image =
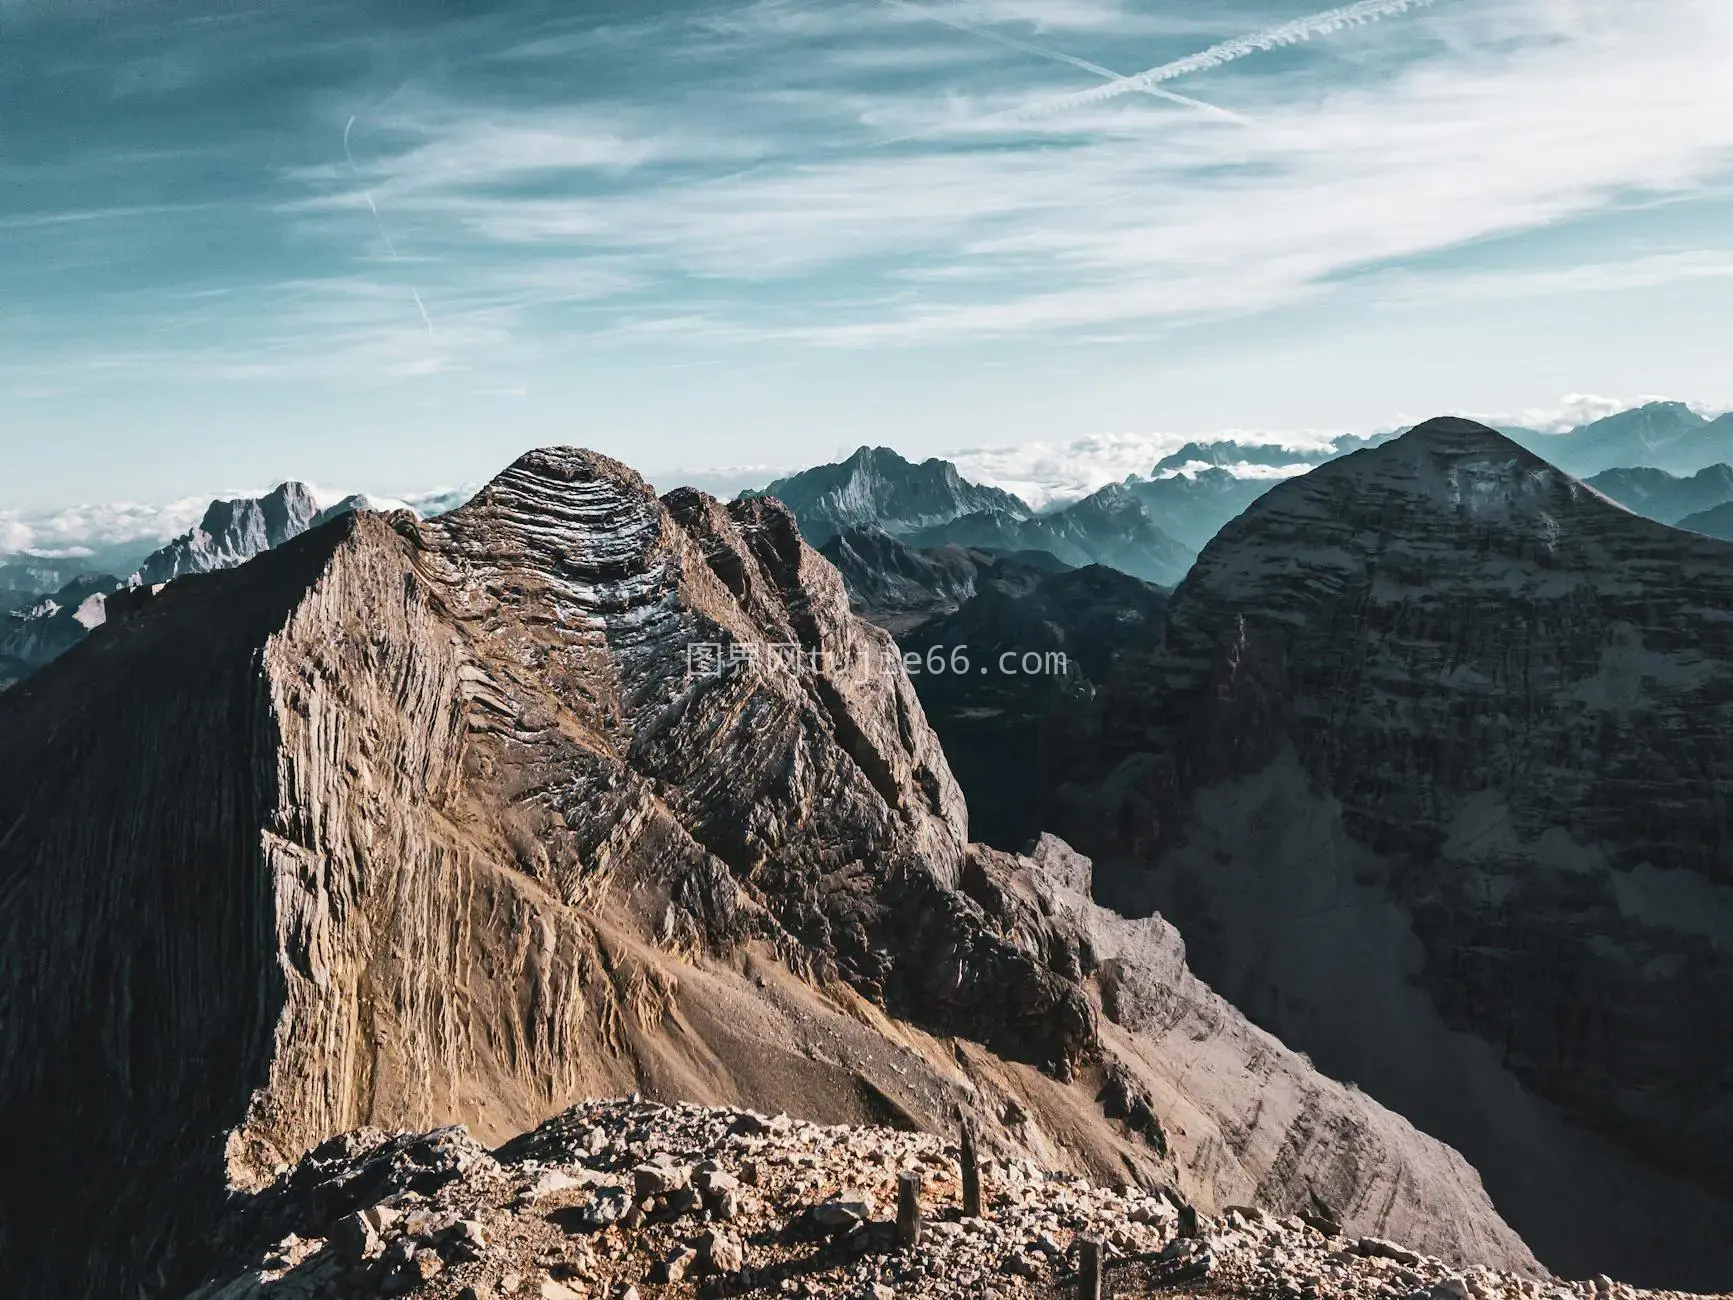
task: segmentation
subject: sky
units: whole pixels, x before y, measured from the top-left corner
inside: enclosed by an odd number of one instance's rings
[[[190,502],[291,477],[386,496],[485,480],[527,447],[565,441],[620,456],[666,487],[701,470],[744,483],[874,442],[1018,477],[1037,462],[1088,479],[1215,431],[1368,432],[1450,410],[1536,425],[1651,395],[1733,407],[1733,3],[1713,0],[1371,0],[1329,10],[1314,0],[585,0],[585,4],[287,0],[0,0],[0,525],[86,502]]]

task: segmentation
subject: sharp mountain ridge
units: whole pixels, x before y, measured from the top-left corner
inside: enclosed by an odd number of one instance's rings
[[[0,1131],[12,1136],[0,1173],[0,1265],[20,1298],[180,1295],[215,1269],[213,1227],[335,1133],[464,1123],[485,1142],[506,1140],[589,1095],[645,1095],[937,1130],[962,1106],[996,1149],[1157,1189],[1209,1213],[1231,1203],[1319,1215],[1450,1258],[1533,1272],[1537,1266],[1460,1155],[1287,1050],[1188,973],[1180,936],[1158,917],[1129,922],[1089,902],[1089,862],[1050,838],[1022,858],[969,843],[965,804],[888,635],[851,615],[842,581],[775,500],[721,503],[689,489],[658,496],[626,466],[576,448],[527,454],[457,511],[432,521],[355,512],[230,569],[136,590],[105,626],[0,700]]]

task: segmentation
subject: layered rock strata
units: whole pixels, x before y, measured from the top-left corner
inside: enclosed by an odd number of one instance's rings
[[[992,1141],[1063,1167],[1125,1174],[1211,1210],[1225,1200],[1327,1210],[1358,1231],[1403,1233],[1443,1257],[1535,1268],[1460,1156],[1296,1058],[1188,977],[1179,938],[1158,922],[1123,923],[1083,901],[1084,868],[1053,844],[1039,861],[969,847],[963,800],[886,634],[850,616],[842,583],[774,501],[719,502],[685,489],[662,499],[626,467],[587,452],[559,449],[526,455],[464,507],[435,521],[350,514],[231,571],[174,581],[0,700],[0,1126],[0,1265],[20,1297],[163,1295],[206,1277],[225,1197],[266,1185],[305,1152],[346,1130],[462,1123],[487,1142],[524,1130],[581,1096],[630,1092],[933,1129],[968,1104]]]
[[[1634,516],[1485,427],[1447,418],[1278,486],[1221,532],[1171,599],[1162,645],[1122,663],[1101,695],[1093,770],[1072,784],[1064,829],[1097,855],[1099,892],[1133,912],[1158,907],[1186,933],[1199,972],[1258,1021],[1461,1149],[1479,1166],[1497,1203],[1552,1267],[1711,1287],[1733,1276],[1733,1036],[1733,779],[1733,546]]]

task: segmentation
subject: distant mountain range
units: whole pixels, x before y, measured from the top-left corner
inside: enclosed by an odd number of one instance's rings
[[[1518,426],[1498,426],[1496,432],[1581,479],[1622,467],[1648,467],[1687,477],[1716,462],[1733,461],[1733,411],[1711,419],[1682,402],[1651,402],[1557,434]],[[1346,435],[1309,449],[1279,442],[1260,443],[1225,439],[1194,441],[1158,461],[1152,474],[1156,477],[1181,471],[1212,467],[1314,468],[1357,450],[1379,446],[1407,432],[1407,428],[1369,436]]]
[[[1562,434],[1550,435],[1526,431],[1503,431],[1521,445],[1580,478],[1621,467],[1642,466],[1688,476],[1706,467],[1733,460],[1733,411],[1711,419],[1678,402],[1657,402],[1622,412]]]
[[[1254,466],[1270,468],[1311,467],[1364,448],[1378,445],[1397,436],[1395,432],[1370,435],[1342,435],[1316,448],[1297,447],[1287,443],[1252,443],[1223,439],[1190,442],[1158,461],[1152,471],[1155,477],[1205,468],[1224,468],[1240,466]]]
[[[888,448],[862,447],[842,463],[821,465],[775,481],[761,492],[741,493],[742,497],[772,496],[790,507],[809,545],[821,546],[839,533],[865,528],[901,537],[942,525],[963,516],[983,513],[1024,520],[1033,513],[1029,506],[1011,493],[966,481],[951,463],[934,458],[915,465]]]
[[[1113,484],[1060,510],[1039,515],[1013,494],[967,481],[949,462],[933,459],[917,464],[888,449],[863,447],[842,463],[820,466],[774,482],[762,492],[742,496],[773,496],[789,507],[809,544],[825,548],[838,536],[876,532],[923,549],[954,547],[999,553],[1042,552],[1071,568],[1104,563],[1150,582],[1169,586],[1182,578],[1196,552],[1165,532],[1126,485]],[[906,557],[897,553],[894,563],[906,563]]]
[[[0,690],[22,679],[63,654],[107,619],[107,598],[124,589],[154,589],[174,579],[231,568],[280,545],[341,514],[368,507],[367,498],[353,495],[322,511],[307,485],[288,481],[263,497],[212,501],[199,525],[147,556],[135,572],[123,579],[109,574],[84,572],[65,579],[65,561],[40,561],[26,557],[0,567],[0,575],[10,582],[35,576],[64,579],[49,595],[13,601],[0,622]]]
[[[1196,553],[1161,528],[1128,486],[1112,483],[1079,502],[1049,514],[1021,517],[1006,511],[991,510],[965,515],[913,534],[909,540],[920,547],[953,544],[997,551],[1044,551],[1072,568],[1101,563],[1157,585],[1172,586],[1182,579]]]
[[[952,545],[983,552],[1044,551],[1071,567],[1104,564],[1158,585],[1174,586],[1215,533],[1285,478],[1391,441],[1407,431],[1345,436],[1308,444],[1220,439],[1192,441],[1154,463],[1148,476],[1136,475],[1060,508],[1038,511],[1011,493],[966,479],[947,461],[932,458],[916,464],[887,448],[862,447],[843,462],[813,467],[742,496],[774,495],[790,507],[809,543],[822,548],[841,533],[879,532],[923,550]],[[1672,524],[1733,497],[1733,412],[1711,420],[1679,402],[1654,402],[1558,434],[1514,426],[1495,430],[1522,448],[1549,460],[1635,512]]]
[[[1605,471],[1586,480],[1589,486],[1636,513],[1669,524],[1733,500],[1733,467],[1723,463],[1709,466],[1688,477],[1649,467],[1624,468]]]

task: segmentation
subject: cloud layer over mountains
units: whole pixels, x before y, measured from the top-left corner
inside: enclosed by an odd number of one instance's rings
[[[1342,429],[1225,429],[1201,439],[1186,433],[1103,433],[1068,439],[965,447],[939,452],[968,481],[1007,490],[1039,510],[1073,502],[1128,476],[1172,472],[1175,454],[1193,445],[1213,448],[1212,462],[1240,477],[1277,478],[1299,473],[1325,459],[1336,442],[1357,435]],[[91,558],[94,567],[126,568],[111,558],[130,554],[136,559],[196,523],[213,497],[261,496],[265,489],[255,488],[181,497],[165,503],[86,503],[35,513],[0,509],[0,554],[27,552],[41,556]],[[1569,394],[1552,407],[1532,407],[1509,413],[1458,412],[1494,426],[1539,435],[1562,434],[1664,399],[1644,397],[1634,401],[1586,394]],[[660,487],[693,486],[726,498],[807,466],[759,464],[706,468],[676,468],[651,475]],[[405,507],[426,518],[465,502],[473,485],[394,493],[365,493],[378,509]],[[314,486],[321,506],[343,499],[350,491]],[[1683,406],[1708,417],[1724,408],[1715,403],[1684,402]],[[1228,450],[1232,445],[1246,448],[1245,458],[1236,461]],[[1292,450],[1291,462],[1271,453],[1274,449]]]

